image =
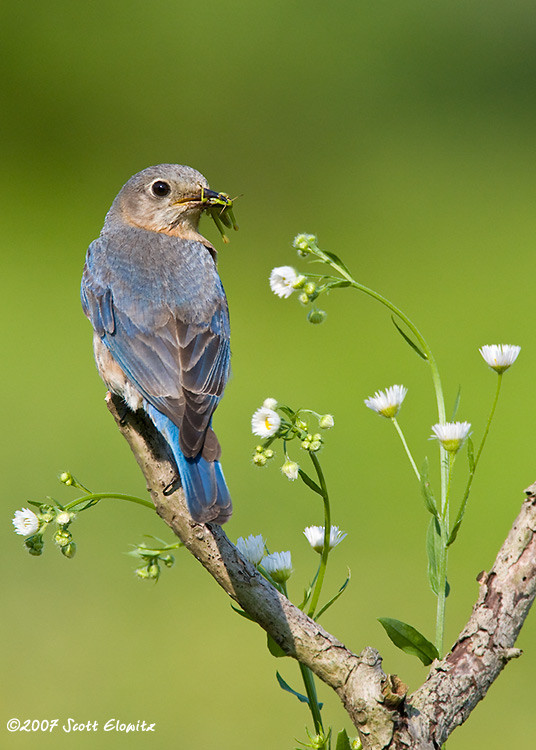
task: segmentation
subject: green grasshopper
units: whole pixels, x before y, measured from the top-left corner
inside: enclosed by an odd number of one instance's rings
[[[239,228],[236,222],[233,211],[233,200],[226,193],[217,193],[209,189],[201,188],[201,201],[207,203],[205,211],[210,214],[225,243],[230,242],[225,233],[224,226],[236,230]]]

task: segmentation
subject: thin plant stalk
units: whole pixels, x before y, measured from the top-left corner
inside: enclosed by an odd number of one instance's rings
[[[452,472],[456,455],[449,452],[448,457],[448,483],[446,491],[445,503],[439,518],[441,546],[438,569],[439,587],[437,603],[436,620],[436,640],[435,645],[440,656],[442,656],[443,650],[445,623],[445,614],[447,590],[448,552],[449,528],[449,506]]]
[[[65,505],[65,510],[70,510],[76,507],[77,505],[91,501],[97,502],[102,499],[120,499],[147,507],[154,510],[154,504],[148,500],[134,496],[118,493],[89,493]]]
[[[497,388],[481,443],[475,458],[474,463],[470,470],[468,481],[464,495],[454,524],[453,529],[457,529],[465,512],[472,484],[478,463],[488,435],[495,412],[501,389],[503,372],[498,374]],[[449,538],[449,545],[455,539]]]
[[[310,669],[299,661],[299,665],[306,692],[316,734],[324,734],[322,719],[316,691],[316,688],[313,675]]]
[[[354,288],[377,300],[403,322],[413,334],[419,345],[429,365],[436,398],[439,421],[440,425],[446,423],[446,415],[444,398],[439,370],[433,353],[426,340],[414,323],[397,307],[386,298],[373,290],[359,283],[338,263],[315,246],[312,252],[318,257],[333,268]],[[441,518],[448,518],[448,508],[447,487],[449,480],[449,470],[447,457],[445,449],[440,445],[441,506]],[[443,639],[446,597],[446,591],[440,589],[438,597],[438,605],[436,625],[436,643],[442,643]],[[447,551],[448,531],[442,522],[441,532],[440,579],[444,578],[446,582],[448,558]],[[442,647],[437,649],[442,655]]]
[[[392,421],[395,428],[400,438],[404,448],[419,483],[421,479],[420,473],[418,470],[410,450],[408,446],[402,431],[395,417],[391,417]]]
[[[308,705],[311,712],[316,735],[324,733],[323,726],[313,673],[308,667],[298,661],[308,701]],[[281,582],[280,589],[283,594],[288,597],[286,582]]]
[[[309,617],[313,618],[317,606],[321,591],[327,565],[328,558],[330,550],[329,546],[331,530],[331,519],[329,497],[327,487],[320,463],[315,453],[311,451],[309,454],[316,471],[320,486],[324,505],[324,537],[321,561],[315,586],[307,614]]]

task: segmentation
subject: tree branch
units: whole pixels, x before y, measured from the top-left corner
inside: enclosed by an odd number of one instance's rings
[[[368,646],[357,656],[293,604],[262,577],[252,565],[243,559],[220,526],[194,522],[188,512],[182,490],[168,491],[177,478],[177,471],[166,443],[143,412],[126,412],[122,400],[108,393],[108,407],[129,444],[144,475],[158,514],[233,600],[237,602],[279,645],[287,654],[309,667],[316,675],[337,692],[360,735],[365,750],[403,749],[436,750],[456,727],[465,720],[508,661],[521,653],[513,646],[536,594],[536,484],[529,488],[520,514],[505,542],[490,573],[480,575],[480,595],[470,619],[452,650],[445,659],[434,664],[426,681],[410,698],[406,697],[406,687],[396,676],[383,673],[380,654]]]

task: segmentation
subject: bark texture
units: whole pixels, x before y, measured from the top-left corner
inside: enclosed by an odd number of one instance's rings
[[[395,675],[385,675],[381,665],[381,655],[368,646],[358,656],[296,607],[261,576],[253,566],[243,559],[220,526],[195,523],[189,515],[181,489],[169,492],[178,475],[166,443],[142,412],[125,414],[122,400],[108,393],[108,407],[129,444],[145,477],[156,511],[229,596],[264,628],[287,654],[309,667],[316,675],[337,692],[359,733],[365,750],[437,750],[455,728],[464,722],[509,660],[520,655],[514,644],[536,594],[536,483],[526,490],[526,499],[515,523],[499,553],[491,571],[480,575],[480,593],[470,618],[451,651],[443,660],[434,663],[424,684],[410,697],[405,686]]]

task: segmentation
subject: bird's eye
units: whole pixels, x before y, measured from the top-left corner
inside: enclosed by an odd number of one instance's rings
[[[154,195],[158,197],[163,197],[167,195],[171,192],[170,184],[164,181],[158,180],[152,184],[151,188]]]

